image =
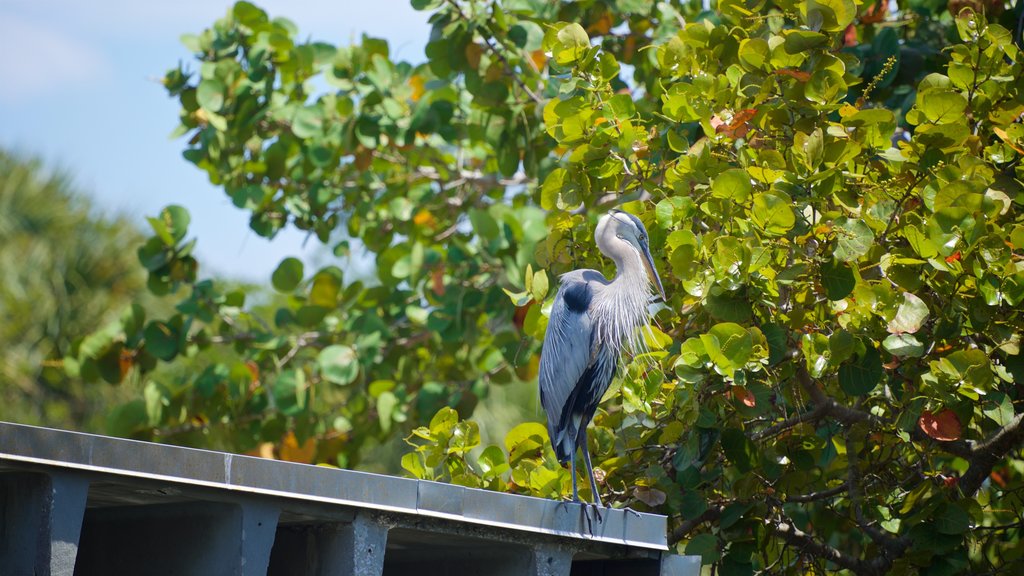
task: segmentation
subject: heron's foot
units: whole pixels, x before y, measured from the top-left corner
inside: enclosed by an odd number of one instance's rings
[[[595,503],[588,503],[583,503],[584,510],[592,510],[593,514],[596,519],[597,523],[603,523],[603,516],[601,512],[602,505]],[[591,536],[593,533],[591,530]]]
[[[560,499],[556,507],[561,508],[567,511],[569,510],[568,505],[574,503],[582,503],[578,496],[575,496],[571,498],[566,498],[564,497]]]
[[[595,519],[598,524],[602,523],[603,519],[598,505],[584,502],[580,508],[582,518],[582,522],[588,535],[592,537],[595,535],[594,528],[594,523]]]
[[[638,518],[642,518],[641,513],[627,506],[628,507],[621,508],[623,511],[633,515]],[[610,504],[606,506],[611,508]]]

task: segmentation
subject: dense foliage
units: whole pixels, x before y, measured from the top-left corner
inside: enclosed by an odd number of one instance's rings
[[[106,410],[136,395],[133,389],[91,386],[61,370],[61,359],[72,350],[74,339],[117,317],[134,298],[153,303],[145,295],[145,273],[140,269],[131,250],[145,240],[141,232],[125,218],[102,217],[66,174],[43,165],[37,160],[0,149],[0,276],[0,420],[103,432]]]
[[[148,321],[129,315],[112,341],[144,371],[153,359],[202,358],[219,347],[232,347],[239,362],[212,362],[194,378],[151,384],[134,424],[140,434],[174,430],[173,441],[200,443],[227,433],[239,450],[285,439],[309,458],[353,467],[375,442],[412,431],[403,466],[415,476],[552,497],[564,497],[571,481],[554,459],[540,423],[513,428],[504,444],[479,450],[478,425],[466,418],[492,385],[535,378],[538,347],[546,327],[544,308],[558,274],[579,266],[609,270],[591,243],[593,217],[616,204],[644,220],[669,294],[647,339],[651,353],[628,359],[596,420],[591,445],[606,499],[672,516],[671,543],[727,574],[845,570],[860,574],[973,572],[1019,565],[1022,552],[1024,406],[1020,303],[1024,298],[1024,228],[1021,192],[1024,97],[1019,51],[993,3],[952,3],[953,15],[928,2],[857,4],[852,0],[720,2],[712,13],[692,3],[413,0],[431,14],[433,33],[422,65],[393,62],[385,43],[368,37],[352,48],[299,40],[294,25],[243,2],[201,35],[184,37],[200,68],[171,70],[164,84],[182,104],[180,134],[188,136],[185,154],[252,217],[252,230],[269,237],[288,224],[309,231],[339,255],[374,259],[375,277],[353,281],[338,266],[307,272],[297,259],[282,261],[271,281],[287,299],[266,322],[246,304],[246,293],[197,279],[184,209],[172,206],[152,222],[156,234],[139,252],[154,291],[182,294],[176,315]],[[84,369],[101,351],[78,352]]]

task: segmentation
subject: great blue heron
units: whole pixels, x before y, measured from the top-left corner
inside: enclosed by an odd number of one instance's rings
[[[574,501],[579,501],[576,473],[576,450],[582,450],[595,504],[601,505],[587,444],[587,428],[611,382],[624,344],[636,351],[640,346],[638,329],[649,324],[648,304],[652,295],[651,283],[665,300],[664,290],[649,250],[646,230],[638,218],[623,211],[613,210],[600,217],[595,234],[596,245],[602,253],[616,263],[617,273],[610,282],[598,271],[589,269],[575,270],[561,276],[561,285],[554,299],[540,360],[539,383],[541,402],[547,416],[549,437],[559,462],[570,462]]]

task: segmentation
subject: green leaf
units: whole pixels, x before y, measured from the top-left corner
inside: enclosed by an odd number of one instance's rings
[[[721,435],[721,444],[726,456],[737,468],[740,472],[745,473],[753,469],[756,465],[758,461],[758,449],[746,436],[741,430],[733,428],[726,428]]]
[[[691,490],[686,490],[683,494],[680,508],[683,518],[692,520],[697,518],[706,511],[708,507],[706,499],[697,491]]]
[[[341,270],[336,267],[329,267],[317,273],[314,277],[310,290],[309,303],[315,306],[320,306],[328,308],[335,308],[338,304],[338,299],[342,286]]]
[[[804,93],[807,100],[823,106],[835,105],[846,96],[847,86],[841,74],[829,68],[823,68],[813,73],[806,85]]]
[[[304,267],[302,262],[296,258],[292,257],[288,257],[281,261],[281,262],[272,274],[272,283],[275,289],[279,292],[285,293],[293,291],[303,279],[303,273]]]
[[[894,318],[890,320],[887,326],[887,331],[893,334],[915,333],[920,329],[929,314],[926,304],[917,296],[909,292],[903,292],[903,299]]]
[[[721,556],[718,546],[717,538],[711,534],[704,533],[695,536],[686,544],[685,551],[685,555],[701,556],[701,564],[709,565],[717,561]]]
[[[901,358],[908,357],[919,357],[923,355],[924,351],[924,345],[912,334],[891,334],[882,343],[884,348],[893,355]]]
[[[199,105],[206,110],[213,112],[220,112],[224,105],[225,101],[225,93],[226,89],[223,83],[219,79],[213,78],[206,78],[199,85],[196,92],[196,100]]]
[[[491,240],[497,238],[500,231],[497,222],[488,210],[480,209],[473,209],[468,212],[473,228],[474,232],[482,238],[487,240]]]
[[[874,236],[870,228],[863,220],[841,217],[835,220],[836,247],[833,253],[836,259],[843,262],[849,262],[859,258],[868,252],[874,241]]]
[[[501,474],[509,469],[504,453],[501,448],[495,445],[491,445],[484,449],[477,460],[478,465],[479,465],[484,476],[496,476]]]
[[[736,502],[726,506],[719,520],[719,525],[723,530],[731,527],[744,517],[747,512],[752,508],[751,504]]]
[[[852,335],[846,330],[838,330],[828,337],[828,348],[832,365],[838,365],[853,356],[856,348],[856,341]]]
[[[616,94],[609,99],[606,105],[612,114],[613,118],[621,121],[625,121],[633,118],[636,114],[636,110],[634,102],[632,98],[629,94]]]
[[[384,391],[377,399],[377,410],[379,423],[382,431],[386,433],[390,431],[393,419],[392,416],[395,408],[398,404],[398,400],[394,393],[390,391]]]
[[[820,268],[821,274],[821,283],[829,300],[835,301],[844,299],[851,293],[856,285],[856,279],[850,266],[845,263],[838,260],[829,260],[821,264]]]
[[[745,170],[739,169],[729,169],[717,175],[712,183],[712,196],[725,199],[729,199],[739,203],[745,202],[749,199],[752,189],[752,187],[749,174]]]
[[[795,215],[792,209],[792,200],[773,193],[759,193],[754,198],[751,213],[751,219],[756,226],[771,235],[780,236],[792,229],[796,221]]]
[[[165,361],[170,361],[178,354],[179,340],[179,333],[177,329],[170,324],[160,321],[151,321],[146,326],[144,333],[146,351],[155,357]]]
[[[509,456],[509,464],[514,465],[522,458],[538,451],[545,443],[548,434],[545,425],[533,422],[525,422],[514,427],[506,436],[504,440]]]
[[[950,90],[929,90],[918,95],[917,105],[929,121],[938,124],[945,124],[964,121],[964,112],[967,106],[967,99],[958,92]]]
[[[548,292],[549,284],[547,275],[544,270],[539,270],[534,273],[532,281],[531,292],[535,301],[538,302],[543,302]]]
[[[699,336],[709,357],[721,374],[731,377],[736,370],[743,367],[750,358],[753,350],[753,341],[750,332],[738,324],[732,323],[722,323],[714,325],[708,333]]]
[[[953,535],[962,534],[968,530],[970,522],[970,517],[966,510],[955,503],[948,502],[941,505],[936,511],[934,519],[936,530],[940,533]]]
[[[749,299],[745,298],[740,294],[723,290],[715,286],[710,292],[705,303],[705,309],[717,320],[732,322],[744,322],[749,321],[752,315],[752,307]]]
[[[427,475],[427,471],[423,463],[423,459],[420,453],[416,452],[411,452],[404,455],[401,460],[401,464],[403,469],[410,473],[412,477],[418,479],[433,480],[433,478]]]
[[[784,38],[784,48],[787,53],[792,54],[796,54],[822,47],[829,43],[829,37],[823,34],[808,30],[792,29],[785,31]]]
[[[857,13],[856,5],[853,0],[811,0],[811,1],[799,3],[800,10],[808,26],[812,28],[820,27],[820,29],[832,32],[844,30],[848,25],[852,23]]]
[[[877,349],[868,345],[864,354],[852,361],[840,366],[838,374],[840,386],[848,394],[856,396],[865,395],[872,391],[881,380],[884,373],[880,354]]]
[[[318,106],[306,106],[298,109],[295,114],[292,120],[292,132],[300,138],[313,138],[321,134],[323,130],[324,121],[323,110]]]
[[[359,366],[355,352],[351,347],[343,345],[332,345],[321,350],[317,357],[317,362],[322,378],[329,382],[340,385],[346,385],[354,381],[359,371]]]

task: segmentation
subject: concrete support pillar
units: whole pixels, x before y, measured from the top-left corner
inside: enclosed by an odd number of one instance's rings
[[[700,576],[701,572],[701,556],[682,556],[663,552],[661,558],[660,576]]]
[[[560,546],[549,544],[535,546],[533,549],[533,565],[529,574],[532,576],[569,576],[572,568],[573,554],[571,550]]]
[[[242,576],[266,576],[271,553],[274,544],[280,511],[276,506],[259,503],[246,503],[241,505],[241,556],[238,574]]]
[[[88,492],[88,481],[72,474],[13,473],[0,475],[0,574],[16,576],[73,576],[80,534]]]
[[[383,572],[384,555],[387,544],[388,527],[369,515],[357,514],[352,521],[311,526],[295,525],[281,528],[271,559],[269,575],[306,573],[311,576],[346,576],[353,575],[380,576]]]
[[[362,514],[357,514],[351,524],[339,525],[340,529],[327,536],[320,549],[324,560],[321,571],[316,576],[339,576],[351,574],[378,576],[382,575],[388,528],[378,521]]]

